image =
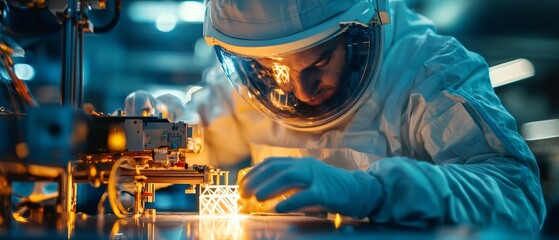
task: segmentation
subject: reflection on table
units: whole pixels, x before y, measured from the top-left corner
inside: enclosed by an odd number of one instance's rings
[[[373,224],[363,221],[354,220],[333,215],[324,218],[295,215],[278,216],[274,215],[241,215],[229,218],[215,218],[201,217],[195,213],[159,213],[155,215],[134,217],[119,219],[112,215],[106,215],[92,216],[81,214],[61,218],[54,222],[46,222],[42,224],[17,222],[8,230],[0,230],[0,238],[42,238],[46,239],[57,238],[86,239],[302,239],[337,239],[360,238],[435,239],[444,239],[448,238],[459,239],[523,239],[527,237],[504,231],[483,230],[460,226],[448,227],[426,230],[421,230]]]

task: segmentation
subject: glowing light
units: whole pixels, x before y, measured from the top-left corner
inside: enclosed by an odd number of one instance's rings
[[[173,2],[165,1],[132,1],[128,9],[128,14],[131,19],[136,22],[141,22],[152,23],[156,21],[159,16],[164,15],[171,15],[176,14],[177,10],[177,3]]]
[[[16,156],[17,154],[18,158],[22,159],[26,158],[29,154],[29,148],[27,144],[23,142],[19,143],[18,143],[15,148]]]
[[[241,227],[239,218],[199,218],[199,229],[200,239],[237,239],[244,239],[247,238],[243,236],[243,231]]]
[[[14,65],[14,70],[17,77],[23,80],[31,80],[34,78],[35,74],[35,69],[31,66],[32,65],[19,63]]]
[[[202,87],[200,86],[192,86],[188,88],[188,91],[187,89],[185,96],[186,94],[186,101],[187,103],[191,101],[192,99],[192,95],[196,92],[202,89]]]
[[[340,214],[338,213],[336,213],[334,221],[335,227],[337,229],[341,226],[342,220],[342,218]]]
[[[270,93],[269,98],[270,96],[270,101],[273,105],[275,107],[284,111],[287,111],[292,112],[296,109],[288,103],[289,99],[288,97],[283,90],[279,88],[275,88]]]
[[[284,65],[274,62],[273,64],[272,71],[274,75],[274,77],[277,83],[281,85],[284,84],[288,84],[290,81],[290,77],[289,72],[290,68],[288,66]]]
[[[173,30],[176,27],[177,21],[176,17],[173,15],[168,14],[164,14],[157,17],[156,22],[156,26],[159,31],[164,32],[169,32]]]
[[[108,148],[112,151],[120,152],[121,151],[125,151],[126,149],[126,136],[124,130],[119,127],[114,127],[112,131],[109,133],[108,138]]]
[[[231,58],[225,57],[224,59],[223,57],[224,71],[230,75],[236,73],[235,66]]]
[[[202,2],[190,1],[186,1],[184,2],[183,2],[179,5],[178,12],[180,19],[186,22],[204,22],[205,6]]]
[[[456,0],[446,0],[444,1],[437,1],[432,4],[436,4],[432,8],[428,9],[426,15],[430,17],[435,23],[438,27],[443,28],[447,28],[452,26],[456,24],[465,11],[467,10],[468,6],[468,1]]]
[[[553,119],[551,120],[547,120],[527,123],[521,126],[521,132],[525,140],[529,141],[547,139],[557,137],[559,137],[559,119]]]
[[[491,82],[493,87],[497,87],[528,78],[534,76],[535,72],[534,66],[529,60],[525,59],[519,59],[512,61],[491,67],[490,69],[490,76]]]
[[[207,59],[214,56],[213,53],[214,53],[213,48],[208,45],[206,43],[204,38],[199,38],[196,42],[194,46],[194,54],[196,58]]]
[[[143,109],[142,112],[142,116],[145,117],[152,116],[152,114],[150,114],[150,109]]]
[[[185,102],[184,91],[180,90],[170,89],[163,89],[159,87],[154,87],[149,90],[155,98],[157,98],[163,95],[167,94],[171,94],[179,98],[182,102],[183,103]]]
[[[184,22],[199,23],[203,23],[205,11],[205,6],[202,2],[194,1],[177,2],[167,1],[133,1],[128,8],[128,15],[134,22],[155,22],[158,18],[160,16],[164,14],[174,16],[176,20],[177,18]]]
[[[275,208],[277,204],[285,200],[289,197],[293,195],[299,191],[295,189],[291,189],[273,198],[263,201],[258,201],[254,195],[249,198],[241,198],[239,201],[239,211],[242,213],[266,213],[275,212]],[[249,167],[239,170],[237,177],[237,182],[241,182],[244,177],[248,174],[253,167]],[[241,192],[243,187],[241,186]]]
[[[13,213],[12,215],[14,220],[18,222],[25,223],[29,222],[28,221],[28,219],[22,216],[20,215],[22,214],[17,213]]]
[[[199,200],[199,210],[200,216],[207,217],[234,217],[238,215],[239,208],[237,203],[240,198],[238,190],[238,185],[206,185],[203,189],[200,195]]]

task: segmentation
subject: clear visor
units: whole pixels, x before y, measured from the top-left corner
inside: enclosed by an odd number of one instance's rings
[[[245,100],[275,121],[292,128],[312,128],[329,123],[351,112],[364,101],[368,94],[371,83],[377,70],[381,51],[380,36],[381,27],[377,25],[365,26],[356,24],[350,25],[343,31],[314,46],[292,53],[264,58],[255,58],[234,54],[216,45],[217,55],[231,83]]]

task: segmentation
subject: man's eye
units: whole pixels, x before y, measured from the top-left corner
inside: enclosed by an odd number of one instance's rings
[[[318,62],[313,66],[318,67],[323,67],[327,65],[328,65],[329,62],[331,58],[330,56],[326,58],[325,58]]]

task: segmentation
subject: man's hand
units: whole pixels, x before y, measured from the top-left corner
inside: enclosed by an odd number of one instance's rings
[[[299,192],[276,205],[276,211],[280,213],[297,210],[308,207],[320,207],[330,212],[358,218],[366,217],[379,206],[384,197],[384,189],[376,177],[362,171],[349,171],[331,166],[313,158],[284,158],[269,158],[252,169],[241,182],[241,195],[244,199],[254,195],[260,202],[272,198],[292,189],[299,189]]]

